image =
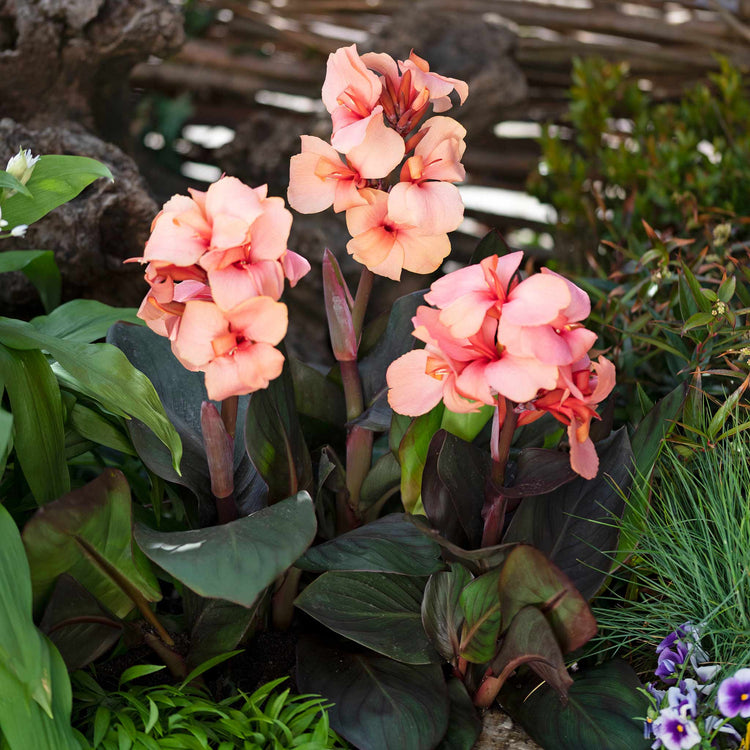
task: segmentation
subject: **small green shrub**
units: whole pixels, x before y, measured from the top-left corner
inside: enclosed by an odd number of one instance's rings
[[[282,750],[288,748],[299,750],[323,750],[348,747],[330,728],[325,699],[318,696],[290,694],[290,690],[277,690],[286,677],[267,683],[250,695],[242,693],[219,702],[213,700],[205,690],[193,685],[126,686],[109,694],[88,673],[78,672],[73,677],[75,693],[73,724],[81,731],[82,748],[149,750],[172,748],[176,750]]]

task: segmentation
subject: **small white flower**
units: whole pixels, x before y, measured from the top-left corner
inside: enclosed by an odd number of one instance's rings
[[[28,225],[24,224],[20,224],[15,227],[10,231],[10,235],[14,237],[23,237],[28,229]]]

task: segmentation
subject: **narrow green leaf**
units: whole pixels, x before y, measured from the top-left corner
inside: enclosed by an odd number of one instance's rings
[[[727,397],[711,419],[707,431],[709,438],[712,442],[723,428],[726,421],[734,412],[740,398],[746,390],[750,381],[750,376],[741,383],[739,387]]]
[[[18,271],[22,272],[38,291],[45,310],[49,312],[59,305],[61,292],[61,275],[52,251],[46,250],[19,250],[0,252],[0,272]]]
[[[73,199],[86,187],[99,177],[114,180],[107,166],[91,158],[71,155],[41,155],[30,178],[26,184],[27,190],[31,192],[31,197],[18,193],[5,201],[2,208],[3,218],[9,222],[9,229],[21,224],[31,225],[55,208]]]
[[[113,424],[97,412],[77,402],[73,407],[69,416],[69,423],[82,437],[93,442],[122,452],[133,456],[137,455],[129,439]]]
[[[34,349],[19,351],[0,345],[0,379],[6,384],[13,414],[16,453],[25,477],[38,503],[46,503],[70,491],[70,481],[65,458],[65,444],[61,396],[57,382],[47,361],[40,351]]]
[[[711,308],[711,303],[704,292],[701,288],[699,283],[689,267],[682,261],[680,265],[685,279],[688,285],[692,297],[701,312],[710,312]]]
[[[0,478],[3,475],[8,457],[13,446],[13,415],[0,407]]]
[[[110,344],[88,344],[59,339],[39,331],[29,323],[13,319],[0,317],[0,341],[7,346],[25,350],[41,348],[49,352],[73,378],[78,389],[114,413],[135,417],[148,426],[171,451],[174,468],[178,473],[182,449],[179,436],[166,415],[154,387],[145,375],[132,366],[123,352]]]
[[[139,678],[165,669],[164,665],[137,664],[124,670],[119,679],[119,686]]]
[[[93,743],[95,748],[101,743],[109,728],[111,719],[111,711],[105,706],[99,705],[96,711],[94,722],[94,728]]]
[[[179,689],[183,689],[194,680],[205,672],[243,652],[243,648],[216,655],[202,663],[192,670],[181,684]]]

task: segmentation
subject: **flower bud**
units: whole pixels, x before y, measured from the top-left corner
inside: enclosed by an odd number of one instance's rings
[[[6,171],[14,177],[20,182],[25,185],[32,175],[36,162],[39,160],[40,156],[33,156],[30,150],[21,148],[18,153],[9,160],[7,164]]]

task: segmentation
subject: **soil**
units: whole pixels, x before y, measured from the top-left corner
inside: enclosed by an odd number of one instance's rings
[[[473,750],[541,750],[540,746],[530,739],[524,730],[518,725],[499,707],[495,707],[486,711],[482,717],[483,727],[482,732]]]

